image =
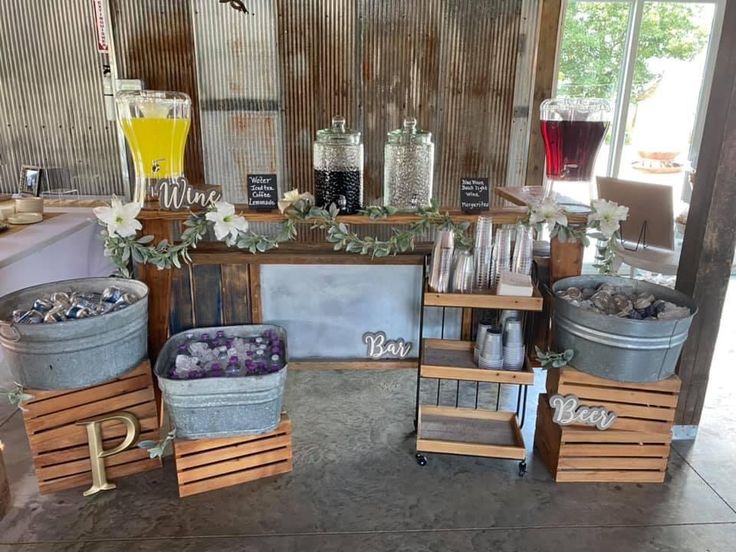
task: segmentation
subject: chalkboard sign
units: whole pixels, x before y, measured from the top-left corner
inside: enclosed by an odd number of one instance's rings
[[[489,209],[489,189],[488,178],[460,178],[460,193],[461,207],[462,211],[467,213],[474,212],[484,211]]]
[[[270,211],[277,208],[278,203],[277,175],[273,174],[254,174],[248,176],[248,188],[249,208],[259,211]]]

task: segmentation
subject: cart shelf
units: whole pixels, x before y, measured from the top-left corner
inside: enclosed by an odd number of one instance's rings
[[[421,377],[445,379],[500,383],[505,384],[530,385],[534,384],[534,373],[531,369],[529,363],[525,362],[524,368],[520,371],[483,369],[476,365],[473,358],[473,351],[474,343],[469,341],[448,340],[442,339],[424,339],[421,365],[420,366]]]
[[[543,299],[536,286],[531,297],[497,295],[486,290],[469,293],[439,293],[425,290],[424,297],[424,305],[429,306],[490,309],[510,309],[528,311],[542,311],[543,305]]]
[[[514,412],[489,411],[465,408],[457,408],[440,406],[420,405],[417,432],[417,452],[444,453],[507,459],[524,461],[526,456],[525,446]]]

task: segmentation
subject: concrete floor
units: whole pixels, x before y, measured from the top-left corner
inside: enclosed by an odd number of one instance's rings
[[[303,552],[403,550],[586,551],[736,551],[736,481],[731,463],[736,459],[733,364],[736,359],[736,345],[733,341],[736,310],[725,313],[703,420],[696,441],[675,443],[665,485],[555,484],[541,462],[533,457],[526,478],[518,478],[516,462],[434,455],[423,469],[413,461],[414,437],[412,433],[414,374],[410,371],[362,372],[297,372],[289,375],[286,404],[294,424],[294,470],[292,474],[179,500],[171,457],[166,459],[164,469],[119,480],[119,489],[86,500],[79,489],[42,497],[38,493],[20,415],[0,406],[0,437],[5,443],[5,457],[11,480],[14,507],[0,525],[0,552],[43,551],[252,551],[293,550]],[[524,429],[527,446],[531,450],[536,398],[530,400],[528,422]],[[731,286],[729,305],[736,305],[736,286]]]

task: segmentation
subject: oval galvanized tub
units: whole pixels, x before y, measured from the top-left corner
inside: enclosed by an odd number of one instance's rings
[[[0,345],[14,377],[23,387],[33,389],[66,389],[86,387],[115,379],[138,365],[147,356],[148,287],[140,281],[115,278],[82,278],[43,284],[17,291],[0,298]],[[17,324],[7,323],[14,309],[29,307],[37,297],[57,291],[101,292],[108,286],[115,286],[127,292],[136,294],[140,299],[126,308],[95,317],[51,324]]]
[[[600,377],[625,382],[656,382],[667,378],[674,374],[679,356],[697,307],[692,299],[680,292],[648,282],[613,276],[585,275],[561,279],[553,285],[554,298],[554,330],[556,351],[571,349],[576,353],[571,363],[578,370]],[[639,292],[650,292],[657,298],[690,308],[691,316],[676,320],[635,320],[615,317],[579,308],[558,297],[556,293],[571,287],[594,288],[603,283],[629,287]]]
[[[169,379],[167,375],[176,358],[179,345],[204,333],[214,334],[218,330],[222,330],[230,337],[244,337],[257,336],[269,329],[277,331],[284,344],[284,360],[288,362],[286,330],[276,325],[236,325],[220,327],[198,328],[176,334],[167,341],[160,353],[154,368],[172,426],[176,428],[177,438],[198,439],[262,434],[275,430],[280,420],[287,370],[287,366],[277,372],[258,376],[228,377],[216,377],[186,380]]]

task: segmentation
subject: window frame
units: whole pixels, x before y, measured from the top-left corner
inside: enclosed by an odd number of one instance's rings
[[[637,55],[644,7],[647,2],[656,3],[675,3],[714,4],[714,10],[711,30],[706,50],[706,58],[697,106],[690,149],[687,156],[688,160],[694,168],[697,164],[697,160],[703,133],[704,122],[713,79],[715,63],[722,27],[726,0],[562,0],[563,4],[560,19],[560,30],[558,34],[553,81],[553,97],[557,96],[559,67],[562,43],[564,36],[564,25],[568,4],[572,1],[597,2],[616,2],[629,4],[627,32],[623,60],[620,71],[611,127],[611,143],[606,164],[606,176],[618,178],[620,170],[630,103],[635,61]]]

